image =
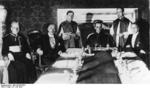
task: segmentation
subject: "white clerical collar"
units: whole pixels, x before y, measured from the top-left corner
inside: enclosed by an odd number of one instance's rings
[[[48,33],[49,38],[50,37],[54,37],[54,34],[52,34]]]

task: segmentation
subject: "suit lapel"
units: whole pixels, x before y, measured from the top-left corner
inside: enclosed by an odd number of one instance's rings
[[[129,35],[128,39],[129,38],[128,40],[127,38],[127,46],[129,44],[132,48],[132,36],[134,35]]]

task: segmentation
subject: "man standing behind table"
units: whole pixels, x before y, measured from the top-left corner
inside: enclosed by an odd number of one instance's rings
[[[58,35],[60,38],[61,36],[64,41],[64,44],[66,49],[69,48],[77,48],[81,47],[81,42],[80,31],[78,27],[78,24],[74,21],[73,20],[74,16],[74,12],[70,10],[66,13],[67,18],[66,16],[66,21],[62,22],[59,27]]]
[[[93,13],[87,13],[86,16],[86,22],[79,25],[80,30],[82,39],[82,43],[85,48],[86,46],[86,39],[89,34],[94,32],[93,28],[94,30],[92,21],[93,15]]]
[[[112,35],[116,43],[116,47],[118,47],[119,51],[122,51],[124,44],[125,46],[126,38],[127,38],[129,33],[130,33],[130,27],[131,23],[129,19],[127,19],[124,15],[124,8],[117,8],[117,14],[118,18],[114,21],[110,30],[110,34]]]

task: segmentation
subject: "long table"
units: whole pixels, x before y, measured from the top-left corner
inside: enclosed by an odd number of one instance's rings
[[[53,64],[51,69],[47,73],[42,75],[38,80],[36,83],[66,83],[64,84],[68,83],[71,84],[69,83],[73,84],[71,83],[76,83],[77,80],[80,75],[78,74],[77,73],[78,68],[82,67],[81,64],[82,66],[82,62],[81,60],[84,56],[84,58],[86,57],[90,57],[90,55],[88,55],[79,54],[72,58],[73,57],[66,58],[68,57],[63,58],[65,57],[59,57],[55,63]],[[77,52],[83,53],[81,52],[77,50]],[[94,54],[92,55],[91,53],[91,56],[95,55]],[[83,50],[81,49],[80,49],[81,51]],[[75,53],[74,50],[73,52]],[[80,56],[81,55],[83,56]],[[60,78],[62,79],[59,79]]]
[[[73,84],[77,83],[78,77],[81,76],[77,74],[77,69],[80,65],[82,63],[79,63],[81,58],[80,59],[76,57],[72,58],[71,57],[69,58],[59,57],[56,62],[52,65],[52,67],[48,72],[44,74],[38,79],[36,83],[53,83],[51,84],[58,83],[69,84]],[[135,60],[122,59],[122,57],[118,57],[114,56],[114,58],[117,58],[114,60],[114,64],[118,71],[118,74],[117,72],[116,77],[119,76],[121,83],[149,83],[150,81],[150,73],[148,69],[143,61],[134,59]],[[116,78],[110,78],[115,75],[107,75],[108,79],[107,78],[105,82],[96,82],[99,83],[107,83],[107,79],[108,80],[112,79],[111,80],[115,79],[116,81]],[[98,73],[97,78],[100,77],[105,77],[105,74]],[[85,83],[89,83],[86,81],[82,82]],[[110,81],[110,83],[115,83],[112,81]],[[102,79],[101,79],[102,81],[104,80]],[[104,50],[103,52],[105,52]],[[111,66],[113,66],[112,64]],[[94,83],[93,81],[92,83]],[[99,75],[100,74],[102,75]],[[117,81],[116,82],[117,84]]]

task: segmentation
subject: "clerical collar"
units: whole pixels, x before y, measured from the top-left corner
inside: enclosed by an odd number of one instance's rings
[[[72,21],[65,20],[67,21],[65,22],[71,23]]]
[[[50,37],[54,37],[54,34],[52,34],[48,33],[49,38]]]

